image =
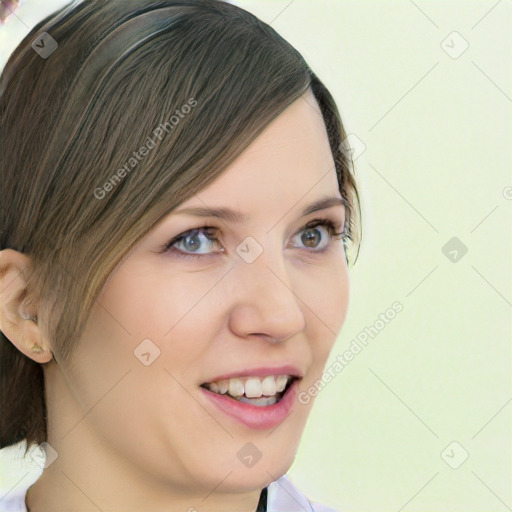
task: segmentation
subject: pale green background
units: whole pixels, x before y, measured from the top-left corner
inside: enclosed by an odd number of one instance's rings
[[[398,300],[405,308],[319,393],[295,462],[287,475],[310,499],[326,503],[341,511],[496,512],[511,510],[511,306],[511,161],[511,68],[510,61],[512,8],[511,1],[372,1],[241,0],[234,2],[264,19],[300,51],[337,100],[347,133],[355,134],[367,147],[354,163],[362,198],[364,236],[359,259],[351,271],[352,297],[347,321],[332,353],[331,362],[348,348],[354,338]],[[470,454],[458,469],[451,469],[440,454],[454,440]],[[468,247],[468,252],[454,264],[440,250],[455,235]],[[455,60],[445,52],[447,44],[455,52],[461,45],[450,33],[457,31],[470,46]],[[20,11],[28,25],[30,14]],[[448,451],[454,461],[458,453]]]

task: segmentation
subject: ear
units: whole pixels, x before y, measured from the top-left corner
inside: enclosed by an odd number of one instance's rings
[[[38,322],[38,311],[33,304],[29,305],[26,299],[31,295],[26,278],[30,269],[31,262],[28,256],[12,249],[5,249],[0,252],[0,330],[17,348],[21,352],[35,361],[41,363],[49,362],[53,357],[49,343]]]

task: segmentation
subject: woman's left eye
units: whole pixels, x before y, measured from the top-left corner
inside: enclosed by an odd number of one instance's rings
[[[162,252],[170,253],[179,257],[189,257],[196,258],[208,256],[213,256],[219,253],[211,253],[197,252],[205,239],[209,245],[216,244],[220,245],[219,241],[214,235],[217,228],[210,226],[203,226],[203,227],[190,230],[183,233],[174,238],[164,245]],[[343,230],[340,232],[336,232],[336,227],[333,221],[329,219],[315,219],[304,226],[294,237],[298,237],[301,243],[308,252],[318,253],[322,253],[326,251],[335,239],[339,239],[344,240],[345,235]],[[318,228],[322,228],[327,232],[327,236],[322,236],[322,231]],[[221,247],[220,252],[225,252]]]
[[[307,224],[294,236],[298,236],[301,232],[300,240],[306,248],[310,248],[315,252],[320,253],[326,251],[331,243],[335,239],[343,239],[344,235],[343,230],[337,234],[334,222],[329,219],[316,219]],[[318,227],[322,227],[327,231],[328,237],[323,237],[317,233],[321,233]],[[324,241],[323,245],[315,242],[320,242]],[[322,247],[319,250],[318,247]]]

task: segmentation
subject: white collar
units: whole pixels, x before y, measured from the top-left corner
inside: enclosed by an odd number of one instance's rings
[[[268,485],[267,504],[267,512],[337,512],[337,511],[325,505],[318,503],[309,501],[303,493],[299,491],[287,476],[284,475]]]

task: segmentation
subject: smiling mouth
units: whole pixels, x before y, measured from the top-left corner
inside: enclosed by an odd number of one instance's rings
[[[284,396],[293,383],[300,378],[288,375],[283,375],[275,376],[271,375],[263,378],[255,377],[241,377],[226,379],[215,382],[201,384],[202,387],[212,392],[220,395],[224,395],[235,400],[253,405],[264,407],[278,403]]]

